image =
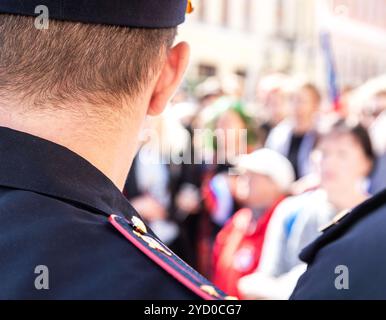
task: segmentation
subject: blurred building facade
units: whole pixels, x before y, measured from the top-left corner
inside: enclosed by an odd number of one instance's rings
[[[316,3],[312,0],[195,0],[195,13],[190,15],[187,22],[180,30],[180,39],[190,41],[192,49],[192,59],[189,77],[200,79],[214,75],[221,77],[231,74],[239,74],[254,82],[258,76],[271,71],[280,71],[307,74],[311,79],[315,78],[315,54],[317,47],[315,15]]]
[[[256,4],[260,1],[250,0],[197,0],[194,1],[195,9],[194,13],[188,17],[188,21],[180,30],[180,38],[190,42],[192,49],[192,65],[190,74],[200,78],[214,75],[223,76],[234,73],[245,75],[248,69],[252,69],[256,70],[259,66],[261,53],[261,42],[259,38],[259,30],[258,21],[262,24]]]
[[[320,44],[321,31],[331,34],[331,43],[337,71],[338,82],[341,87],[348,85],[356,85],[371,77],[382,73],[386,68],[386,57],[383,53],[386,45],[386,0],[224,0],[194,0],[195,12],[188,17],[188,21],[180,30],[180,39],[189,41],[192,46],[192,59],[189,78],[201,79],[214,75],[222,77],[232,74],[238,74],[247,77],[251,91],[259,77],[269,72],[282,71],[316,82],[323,90],[327,88],[326,71],[326,64]]]
[[[319,12],[318,29],[330,32],[336,61],[337,73],[339,77],[339,81],[342,86],[349,85],[356,86],[373,77],[386,73],[386,0],[319,0],[317,8]]]

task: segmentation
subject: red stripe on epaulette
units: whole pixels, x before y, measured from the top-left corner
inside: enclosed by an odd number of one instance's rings
[[[109,222],[128,240],[136,247],[147,256],[154,262],[177,280],[189,289],[200,297],[205,300],[222,300],[222,297],[215,297],[209,294],[208,294],[178,271],[170,264],[163,260],[159,257],[147,246],[141,243],[135,236],[131,234],[116,220],[114,215],[109,216]],[[197,278],[189,272],[189,270],[183,270],[187,273],[192,277]],[[171,263],[175,264],[177,263],[169,259]],[[207,285],[204,282],[203,285]]]

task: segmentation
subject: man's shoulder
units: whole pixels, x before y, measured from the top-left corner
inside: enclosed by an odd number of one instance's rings
[[[301,257],[308,265],[308,271],[301,277],[292,297],[296,299],[345,299],[350,298],[354,299],[385,298],[386,274],[382,266],[386,265],[386,257],[384,253],[386,249],[386,235],[384,231],[386,227],[386,192],[382,192],[345,215],[326,229],[320,237],[302,252]],[[338,277],[347,275],[348,289],[342,288],[337,288],[337,282],[343,280]]]
[[[2,217],[1,224],[0,254],[4,258],[0,270],[6,281],[2,284],[9,288],[0,295],[4,298],[22,298],[75,299],[195,299],[199,297],[168,274],[122,235],[109,221],[108,216],[89,211],[89,209],[75,204],[27,191],[0,189],[0,196]],[[49,271],[50,286],[49,290],[35,290],[34,281],[37,276],[34,272],[39,265],[46,266]],[[25,289],[18,292],[17,287],[22,287]]]

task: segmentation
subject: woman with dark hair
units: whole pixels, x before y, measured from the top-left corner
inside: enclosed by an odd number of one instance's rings
[[[240,280],[239,289],[246,298],[258,298],[287,299],[296,285],[298,279],[305,270],[306,266],[300,261],[298,257],[303,248],[309,244],[320,235],[320,230],[341,215],[369,198],[368,187],[368,179],[371,174],[375,157],[369,136],[365,128],[360,125],[353,126],[341,121],[331,127],[329,131],[321,135],[318,141],[314,155],[318,159],[320,180],[320,187],[315,190],[285,200],[276,210],[268,227],[267,233],[259,266],[255,273]]]
[[[350,209],[364,200],[369,197],[368,188],[369,178],[372,172],[375,160],[375,155],[368,132],[362,125],[350,126],[342,120],[332,127],[330,131],[322,136],[318,146],[321,157],[320,169],[322,187],[328,191],[330,201],[332,201],[339,210]]]

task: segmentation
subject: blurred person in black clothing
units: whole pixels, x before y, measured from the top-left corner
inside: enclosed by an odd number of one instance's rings
[[[271,131],[266,143],[266,147],[274,150],[286,156],[292,164],[296,173],[296,178],[298,179],[312,172],[312,166],[310,160],[310,155],[316,142],[317,135],[316,131],[317,121],[321,100],[321,95],[318,89],[312,84],[304,84],[293,94],[291,102],[291,115],[290,119],[284,121]]]

